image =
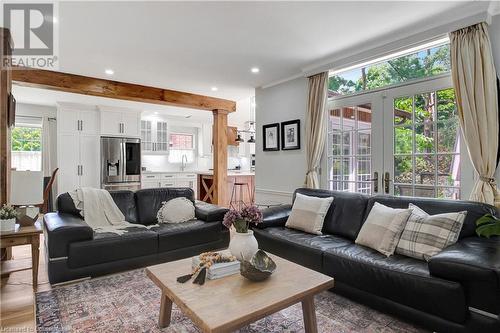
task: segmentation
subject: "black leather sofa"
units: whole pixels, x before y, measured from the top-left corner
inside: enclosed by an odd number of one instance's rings
[[[500,237],[486,239],[475,236],[475,220],[486,213],[497,215],[497,210],[491,206],[474,202],[383,196],[366,196],[361,194],[320,190],[297,189],[295,193],[321,197],[333,196],[334,200],[327,214],[321,235],[314,235],[284,227],[291,210],[291,205],[269,208],[264,213],[264,222],[253,229],[260,248],[334,277],[335,283],[333,291],[382,311],[391,313],[437,332],[500,332]],[[429,262],[422,261],[396,254],[388,258],[373,250],[354,243],[358,233],[371,208],[375,202],[396,208],[406,208],[410,202],[416,204],[430,214],[468,210],[459,241],[431,258]]]
[[[127,229],[126,233],[122,235],[111,233],[95,233],[83,220],[68,193],[63,193],[57,199],[57,212],[44,215],[44,231],[47,253],[48,274],[50,283],[55,283],[106,274],[192,256],[204,251],[218,249],[227,247],[229,242],[229,231],[220,223],[228,209],[204,203],[195,203],[196,220],[175,224],[165,224],[149,229],[135,227]],[[178,197],[185,197],[194,202],[194,192],[187,188],[158,188],[133,191],[110,191],[112,198],[125,216],[126,221],[146,225],[152,225],[157,223],[156,215],[163,202]]]

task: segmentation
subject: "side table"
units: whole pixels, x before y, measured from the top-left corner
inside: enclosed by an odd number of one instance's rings
[[[39,253],[40,235],[43,231],[39,222],[37,222],[31,226],[21,226],[17,223],[15,231],[9,232],[4,232],[0,233],[0,248],[5,248],[23,245],[31,245],[31,250],[32,258],[31,266],[20,268],[10,264],[16,260],[10,260],[2,261],[1,266],[1,273],[2,277],[7,276],[11,273],[24,270],[32,269],[32,274],[33,288],[37,289],[38,279]]]

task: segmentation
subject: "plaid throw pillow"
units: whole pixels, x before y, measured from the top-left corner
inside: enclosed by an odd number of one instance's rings
[[[427,261],[434,255],[440,252],[445,248],[453,244],[457,241],[467,213],[466,211],[433,215],[428,214],[417,206],[410,203],[409,208],[413,210],[409,218],[399,241],[395,253]]]

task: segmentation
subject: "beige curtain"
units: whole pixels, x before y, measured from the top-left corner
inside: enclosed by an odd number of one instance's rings
[[[306,148],[307,170],[305,182],[305,186],[309,188],[319,188],[320,186],[318,175],[318,170],[325,143],[327,132],[327,117],[324,111],[327,98],[327,94],[328,72],[324,72],[310,77],[309,82],[308,105],[306,119]]]
[[[489,36],[485,22],[450,33],[452,75],[456,96],[461,128],[464,135],[469,154],[475,169],[479,176],[473,188],[470,198],[472,200],[500,206],[500,199],[494,177],[498,147],[498,105],[496,85],[496,73],[493,61]]]

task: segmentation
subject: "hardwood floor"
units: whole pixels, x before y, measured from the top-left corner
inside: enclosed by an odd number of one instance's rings
[[[25,332],[36,332],[35,315],[34,292],[32,286],[32,270],[26,270],[17,272],[11,273],[9,277],[1,279],[0,298],[0,332],[14,331]],[[45,263],[45,246],[42,234],[41,236],[40,243],[40,256],[38,282],[37,291],[42,291],[49,290],[51,287],[48,281],[47,271]],[[31,249],[29,245],[24,246],[17,246],[12,248],[12,255],[15,260],[24,259],[19,263],[24,266],[26,258],[31,258]]]

